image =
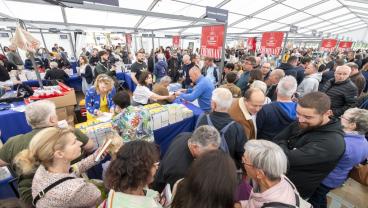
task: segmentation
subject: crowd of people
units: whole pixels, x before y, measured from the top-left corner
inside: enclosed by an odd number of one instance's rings
[[[108,192],[106,196],[91,182],[81,177],[84,172],[101,161],[96,159],[101,149],[94,150],[93,141],[76,129],[57,127],[58,120],[54,103],[43,100],[26,105],[25,117],[34,130],[26,134],[18,135],[8,140],[0,150],[0,166],[10,165],[17,172],[19,195],[26,207],[129,207],[152,208],[167,207],[167,202],[171,201],[170,208],[209,207],[227,208],[294,207],[327,207],[326,196],[332,190],[342,186],[353,167],[366,161],[368,157],[368,142],[365,135],[368,131],[368,51],[355,51],[332,53],[325,57],[313,57],[313,50],[295,49],[286,52],[279,64],[266,55],[231,49],[226,50],[226,62],[222,68],[215,60],[192,51],[160,47],[148,54],[142,49],[137,51],[134,58],[127,49],[119,45],[112,48],[83,50],[79,58],[79,74],[82,78],[88,120],[105,112],[116,114],[123,113],[129,107],[158,102],[164,104],[172,102],[177,99],[196,103],[204,113],[197,120],[194,131],[181,133],[174,138],[165,154],[160,159],[160,151],[154,143],[142,140],[131,141],[123,144],[113,157],[104,175],[102,188]],[[55,45],[50,53],[56,59],[48,63],[45,79],[64,80],[68,78],[63,70],[71,65],[63,49]],[[117,81],[115,68],[119,61],[129,66],[131,79],[137,85],[133,92],[123,91]],[[25,67],[22,60],[17,58],[10,48],[7,57],[1,55],[0,76],[4,71]],[[174,193],[171,199],[163,198],[168,183]],[[44,63],[41,55],[38,61]]]

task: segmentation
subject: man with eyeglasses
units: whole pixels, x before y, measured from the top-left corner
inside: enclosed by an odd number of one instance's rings
[[[299,99],[296,111],[298,119],[273,138],[273,139],[284,151],[288,158],[289,164],[289,169],[286,176],[294,183],[300,194],[305,199],[309,199],[314,193],[321,182],[335,167],[339,161],[345,150],[344,133],[341,126],[340,121],[336,118],[331,117],[332,113],[330,109],[331,105],[331,100],[325,93],[317,92],[312,92]]]
[[[248,83],[250,76],[250,71],[251,71],[256,67],[257,63],[256,58],[252,56],[246,58],[242,61],[243,65],[243,69],[245,70],[241,75],[239,79],[236,84],[241,90],[242,92],[243,95],[245,91],[248,84]]]
[[[262,77],[265,82],[267,79],[268,79],[271,72],[271,67],[270,63],[266,62],[264,63],[263,63],[261,67]]]

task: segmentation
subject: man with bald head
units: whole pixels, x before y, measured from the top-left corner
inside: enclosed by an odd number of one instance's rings
[[[261,89],[257,88],[249,88],[245,93],[243,98],[234,99],[230,108],[228,111],[229,114],[233,120],[239,123],[243,126],[245,133],[248,139],[256,139],[257,137],[256,122],[255,124],[256,116],[256,112],[260,111],[265,101],[265,95]]]
[[[328,80],[321,90],[321,91],[326,93],[330,97],[331,101],[331,108],[334,116],[337,117],[341,116],[345,110],[354,106],[358,95],[358,90],[355,84],[351,81],[349,77],[351,72],[351,68],[346,65],[336,67],[334,74],[334,78]]]
[[[188,88],[189,85],[190,87],[191,81],[189,74],[189,70],[195,65],[191,62],[190,56],[186,54],[185,56],[184,54],[182,61],[183,61],[183,65],[181,70],[184,75],[185,79],[183,83],[183,88]]]
[[[192,92],[185,94],[181,92],[187,92],[187,90],[186,89],[179,91],[175,92],[174,96],[175,95],[180,96],[178,97],[187,101],[191,102],[197,99],[198,101],[199,106],[202,110],[206,112],[210,112],[211,108],[211,102],[212,92],[214,89],[214,87],[211,81],[206,77],[205,77],[201,74],[201,70],[197,66],[193,66],[189,71],[189,76],[192,82],[196,84],[192,91]]]

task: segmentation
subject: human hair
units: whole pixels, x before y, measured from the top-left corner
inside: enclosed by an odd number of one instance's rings
[[[112,88],[113,90],[114,85],[114,81],[111,77],[106,74],[101,74],[97,76],[95,80],[94,85],[96,92],[99,92],[99,85],[100,83],[104,83],[109,86],[110,91]]]
[[[205,57],[204,60],[206,61],[213,62],[213,58],[209,57]]]
[[[237,75],[236,73],[231,71],[232,72],[227,73],[226,76],[226,81],[229,83],[234,83],[236,81]]]
[[[293,76],[289,75],[287,76],[286,76],[280,80],[277,86],[277,94],[283,97],[291,98],[296,91],[297,89],[297,82],[295,78]]]
[[[250,71],[249,75],[249,79],[248,83],[251,84],[253,81],[258,80],[263,80],[263,75],[261,70],[259,69],[255,69],[251,71]]]
[[[352,69],[354,68],[355,69],[359,69],[359,67],[356,63],[352,62],[350,62],[345,65],[349,67]]]
[[[248,157],[254,168],[260,169],[264,172],[265,176],[272,181],[279,180],[283,174],[285,174],[287,170],[287,158],[284,152],[281,147],[274,143],[266,140],[258,139],[260,140],[250,140],[245,144],[244,149],[245,149],[244,154]]]
[[[275,76],[278,81],[282,79],[284,76],[285,78],[285,74],[284,70],[280,69],[276,69],[272,71],[270,75],[275,75]]]
[[[226,113],[231,106],[233,99],[232,94],[229,89],[225,88],[216,88],[212,93],[212,100],[215,104],[216,103],[217,110],[224,111],[226,111]]]
[[[230,71],[234,70],[235,66],[233,63],[228,63],[225,65],[225,69],[226,68],[230,69]]]
[[[312,58],[310,57],[304,57],[301,59],[301,63],[303,64],[307,64],[311,62],[312,62]]]
[[[164,54],[160,53],[157,54],[157,59],[159,60],[163,60],[164,58]]]
[[[151,170],[155,163],[159,161],[159,151],[156,145],[152,143],[142,140],[134,140],[123,145],[119,150],[116,155],[116,159],[112,160],[106,172],[104,183],[106,188],[116,190],[114,191],[123,192],[129,189],[135,190],[140,187],[143,187],[147,185],[151,176]]]
[[[167,83],[171,83],[172,80],[170,76],[165,76],[160,79],[160,84]]]
[[[289,63],[290,64],[298,61],[298,57],[296,56],[290,56],[288,60],[287,59],[287,63]]]
[[[363,135],[367,133],[368,131],[368,110],[364,109],[355,108],[351,108],[347,110],[346,110],[344,114],[348,114],[349,115],[348,120],[350,123],[354,123],[356,124],[356,128],[354,130]]]
[[[29,174],[34,172],[40,164],[44,165],[47,169],[53,162],[54,154],[56,150],[61,150],[65,147],[66,143],[65,136],[68,134],[73,134],[72,130],[68,128],[49,127],[42,130],[35,135],[32,139],[29,145],[29,148],[24,150],[17,154],[14,160],[14,164],[18,167],[22,174]]]
[[[252,56],[248,56],[250,57],[246,57],[243,62],[245,61],[249,61],[253,67],[254,69],[257,65],[257,62],[256,57]]]
[[[98,57],[101,59],[102,56],[106,54],[107,54],[106,50],[102,50],[98,52]]]
[[[188,141],[190,143],[199,145],[201,147],[205,148],[211,145],[213,145],[219,147],[221,142],[221,140],[220,135],[218,131],[215,127],[207,125],[203,125],[203,126],[198,127],[193,133],[191,137]]]
[[[256,88],[261,89],[264,94],[266,94],[267,88],[267,84],[264,82],[259,80],[255,80],[250,86],[250,88]]]
[[[321,64],[318,68],[318,72],[322,72],[326,69],[326,65],[325,64]]]
[[[236,166],[232,158],[228,154],[218,150],[215,150],[205,153],[195,160],[188,171],[187,176],[178,184],[177,191],[173,199],[171,206],[171,208],[191,208],[195,207],[206,208],[233,208],[235,201],[235,194],[237,186]]]
[[[139,84],[143,86],[147,86],[146,81],[146,79],[150,76],[152,76],[150,72],[148,71],[142,71],[139,77],[138,82]]]
[[[82,56],[79,57],[82,58],[84,63],[84,64],[88,64],[88,60],[87,56],[82,55]]]
[[[308,93],[298,100],[298,105],[304,108],[309,108],[314,109],[318,112],[316,113],[322,114],[326,113],[331,107],[331,101],[329,96],[322,92],[310,92],[312,93]]]
[[[336,59],[335,64],[336,62],[336,66],[343,66],[345,63],[344,59]]]
[[[38,128],[49,127],[50,125],[49,121],[51,116],[56,115],[56,108],[55,104],[51,101],[47,100],[40,100],[26,105],[25,112],[26,120],[29,125],[33,128]]]
[[[264,94],[262,90],[258,88],[250,88],[246,91],[245,91],[244,95],[244,99],[247,101],[250,101],[253,94],[253,93],[258,92],[262,92]]]
[[[112,99],[115,105],[119,106],[122,110],[123,109],[127,107],[130,106],[131,102],[130,100],[130,96],[128,92],[126,91],[120,91],[118,92],[114,95]]]
[[[54,61],[50,62],[49,66],[50,64],[50,69],[57,69],[58,67],[58,63]]]

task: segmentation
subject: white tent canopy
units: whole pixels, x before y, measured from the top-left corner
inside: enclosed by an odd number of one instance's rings
[[[314,32],[321,33],[325,36],[342,37],[357,41],[368,41],[368,1],[362,0],[310,0],[306,1],[296,0],[264,0],[260,1],[248,0],[130,0],[119,0],[119,7],[100,5],[86,2],[82,5],[66,3],[64,4],[73,8],[54,5],[41,0],[0,0],[0,26],[8,26],[11,19],[22,19],[29,25],[36,28],[45,28],[54,27],[62,29],[74,29],[91,30],[99,28],[108,31],[124,31],[128,32],[150,30],[160,28],[177,27],[193,25],[197,23],[213,23],[215,20],[203,19],[207,5],[229,10],[228,33],[242,33],[272,31],[289,31],[291,25],[298,26],[298,33],[309,36]],[[199,35],[201,31],[199,27],[194,28],[179,28],[163,32],[170,34],[193,35]]]

